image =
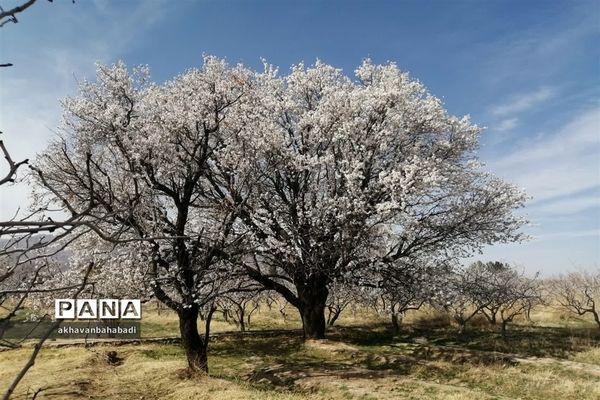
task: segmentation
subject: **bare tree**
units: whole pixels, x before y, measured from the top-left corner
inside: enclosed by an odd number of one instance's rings
[[[332,327],[338,319],[341,314],[352,302],[356,302],[359,300],[358,291],[356,287],[338,281],[332,283],[329,289],[329,296],[326,303],[327,313],[327,319],[326,317],[327,326]]]
[[[239,328],[241,332],[245,332],[251,327],[251,319],[254,313],[260,308],[261,302],[265,300],[265,296],[262,296],[264,288],[250,285],[243,290],[234,291],[223,294],[217,303],[219,308],[223,313],[227,321],[232,320],[235,325]]]
[[[591,314],[600,329],[600,307],[598,303],[600,302],[600,269],[593,271],[573,272],[566,275],[562,275],[550,281],[551,292],[556,300],[563,308],[580,316]]]
[[[477,277],[478,289],[474,294],[473,302],[481,307],[481,312],[493,326],[500,320],[502,336],[506,335],[507,324],[513,321],[518,315],[528,314],[532,308],[542,302],[542,298],[537,274],[532,278],[525,276],[524,272],[520,272],[509,264],[498,262],[490,262],[486,263],[475,262],[468,269],[468,273]]]
[[[407,311],[420,309],[425,303],[431,303],[444,283],[444,279],[439,279],[445,276],[452,268],[444,263],[436,264],[435,260],[422,260],[419,262],[405,263],[384,269],[381,274],[382,278],[379,283],[379,293],[385,313],[391,316],[391,321],[394,334],[400,333],[403,319]],[[399,259],[395,264],[403,263]]]
[[[65,249],[86,231],[85,224],[81,217],[90,210],[86,208],[79,213],[72,213],[69,217],[55,221],[50,217],[52,210],[45,207],[38,207],[20,217],[18,209],[10,220],[0,222],[0,306],[6,309],[7,313],[1,318],[0,322],[5,322],[13,318],[22,307],[30,293],[34,293],[39,290],[38,286],[45,282],[44,276],[49,264],[56,263],[52,259],[64,253]],[[14,160],[3,140],[0,140],[0,148],[4,157],[7,172],[0,180],[0,191],[8,185],[16,184],[19,172],[30,162],[26,159],[19,161]],[[45,292],[53,289],[45,286]]]
[[[58,270],[66,248],[85,231],[80,214],[74,214],[67,218],[55,221],[48,216],[52,210],[42,207],[34,209],[21,217],[18,209],[12,218],[6,221],[0,221],[0,305],[6,312],[0,319],[0,324],[8,324],[24,306],[27,300],[34,294],[43,292],[47,293],[58,290],[64,287],[59,281],[55,287],[48,285],[48,277]],[[6,165],[6,173],[0,180],[0,191],[9,185],[17,184],[21,179],[18,175],[30,161],[26,159],[19,161],[14,160],[3,140],[0,140],[0,146]],[[11,346],[11,341],[1,340],[0,344]],[[0,341],[3,335],[0,331]]]
[[[482,282],[479,278],[479,274],[470,269],[454,270],[447,274],[444,279],[444,287],[438,293],[433,303],[435,307],[440,308],[447,312],[459,327],[458,331],[459,335],[465,334],[468,323],[488,305],[488,301],[477,301],[485,298]]]
[[[77,288],[77,294],[84,290],[93,264],[90,264],[89,270],[80,277],[76,286],[55,285],[47,286],[48,276],[61,269],[56,267],[57,260],[64,251],[84,230],[80,229],[82,225],[81,216],[88,210],[83,210],[77,214],[72,214],[65,219],[53,220],[49,214],[53,211],[42,207],[30,211],[24,215],[19,215],[20,209],[16,211],[12,218],[0,222],[0,307],[8,311],[0,320],[0,326],[9,324],[30,297],[42,293],[54,293]],[[0,149],[7,166],[7,172],[0,180],[0,187],[16,183],[18,174],[23,167],[29,163],[28,159],[15,161],[4,142],[0,138]],[[34,364],[37,356],[44,342],[60,322],[55,322],[37,343],[27,363],[18,374],[5,393],[3,399],[8,399],[26,373]],[[0,28],[9,22],[18,23],[17,15],[25,11],[34,4],[37,0],[27,0],[21,4],[6,10],[0,6]],[[14,343],[2,340],[2,335],[0,331],[0,344],[12,346]],[[1,63],[0,67],[11,67],[13,63]]]

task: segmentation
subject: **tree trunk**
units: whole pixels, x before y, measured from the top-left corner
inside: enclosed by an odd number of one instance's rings
[[[332,328],[339,317],[341,313],[341,309],[339,308],[333,308],[329,310],[329,316],[328,314],[327,325]]]
[[[324,338],[326,325],[325,318],[325,312],[326,302],[329,294],[327,286],[329,282],[328,277],[321,273],[310,274],[308,277],[303,274],[298,274],[294,278],[294,284],[296,288],[297,295],[283,284],[279,283],[264,275],[259,271],[246,265],[246,270],[251,278],[263,285],[267,289],[274,290],[281,294],[285,300],[297,308],[301,316],[303,327],[304,339],[317,338]],[[283,307],[279,310],[286,319],[285,312]]]
[[[326,327],[324,311],[325,307],[322,305],[312,303],[304,305],[300,310],[303,326],[304,339],[325,339],[325,331]]]
[[[466,327],[467,321],[458,321],[459,327],[458,331],[458,335],[462,336],[463,335],[466,333]]]
[[[402,316],[395,312],[394,311],[391,315],[391,319],[393,331],[394,336],[399,334],[401,330]]]
[[[481,311],[486,319],[490,324],[495,326],[497,323],[497,311],[492,310],[483,308],[482,307]]]
[[[314,280],[308,285],[297,287],[300,305],[299,310],[301,315],[303,326],[304,339],[321,339],[325,338],[326,321],[325,316],[325,311],[328,294],[328,290],[324,281],[320,280]]]
[[[197,324],[198,320],[199,312],[198,306],[194,305],[190,307],[178,310],[179,323],[182,345],[185,351],[188,363],[188,368],[192,371],[208,373],[207,347],[199,333]]]
[[[240,330],[241,332],[245,332],[246,331],[245,320],[245,314],[244,309],[242,306],[238,306],[239,310],[238,318],[239,320]]]
[[[600,316],[598,312],[594,309],[592,312],[594,319],[600,329]]]

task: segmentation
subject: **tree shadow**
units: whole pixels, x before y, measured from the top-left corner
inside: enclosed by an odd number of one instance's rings
[[[497,365],[506,366],[519,364],[515,358],[537,356],[559,358],[600,345],[600,333],[589,329],[578,329],[514,326],[504,337],[494,329],[473,329],[460,336],[453,327],[435,327],[405,326],[405,330],[396,336],[385,323],[365,326],[335,327],[328,332],[328,340],[311,347],[305,346],[300,332],[284,331],[261,333],[256,331],[249,334],[218,338],[211,345],[212,354],[246,360],[245,368],[223,369],[222,378],[234,381],[243,380],[259,390],[293,391],[298,393],[319,388],[307,389],[307,382],[315,383],[322,378],[327,378],[326,382],[360,378],[364,379],[393,378],[410,375],[420,370],[432,375],[449,373],[435,361],[439,361],[469,367],[473,365]]]
[[[246,357],[259,356],[288,356],[293,353],[298,352],[302,347],[303,342],[302,337],[293,331],[282,331],[275,335],[270,332],[267,336],[257,331],[254,332],[242,335],[234,335],[226,337],[211,338],[210,349],[211,354],[226,356]]]
[[[566,358],[575,353],[587,350],[593,347],[600,346],[600,330],[593,328],[576,328],[521,326],[511,326],[504,336],[496,327],[480,327],[471,329],[460,335],[453,327],[431,327],[415,325],[405,325],[403,331],[396,335],[385,324],[351,327],[340,327],[332,331],[329,338],[364,347],[372,347],[389,346],[399,343],[414,343],[426,346],[451,346],[462,347],[467,349],[511,354],[521,357],[543,357]]]

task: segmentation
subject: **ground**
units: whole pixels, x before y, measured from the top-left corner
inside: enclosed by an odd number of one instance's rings
[[[215,324],[216,332],[210,343],[210,376],[191,376],[185,369],[184,355],[178,344],[167,339],[157,343],[121,344],[97,344],[88,348],[70,343],[49,342],[18,389],[15,399],[30,399],[39,388],[37,399],[208,399],[212,400],[355,399],[518,399],[569,400],[600,399],[600,331],[587,321],[548,310],[532,317],[534,324],[524,321],[510,327],[508,338],[503,339],[496,329],[478,321],[464,337],[457,337],[455,327],[449,326],[438,316],[420,312],[408,318],[402,334],[394,336],[385,321],[360,312],[348,312],[338,326],[329,331],[327,340],[302,342],[296,318],[285,322],[267,310],[262,310],[249,333],[223,332],[233,327],[219,318]],[[25,361],[31,348],[0,351],[0,387],[5,387]],[[171,313],[148,311],[144,318],[145,336],[169,336],[175,333],[176,321]],[[116,361],[108,362],[106,353],[116,351]]]

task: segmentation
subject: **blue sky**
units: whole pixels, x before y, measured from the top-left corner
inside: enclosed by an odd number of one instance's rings
[[[78,79],[93,78],[95,61],[109,63],[121,59],[130,65],[148,64],[156,81],[162,81],[200,63],[203,52],[259,68],[262,56],[285,72],[291,64],[320,59],[351,73],[365,56],[379,62],[393,61],[425,84],[433,94],[443,99],[451,113],[458,115],[470,114],[475,122],[485,127],[480,155],[491,171],[525,188],[532,197],[524,212],[532,223],[524,230],[535,238],[526,244],[488,247],[480,258],[506,261],[546,275],[578,268],[598,268],[600,264],[600,17],[600,1],[304,1],[78,1],[56,0],[52,3],[41,0],[19,17],[19,24],[8,24],[0,29],[0,61],[16,64],[0,71],[0,129],[18,157],[30,157],[42,150],[60,119],[59,99],[73,93]],[[8,216],[27,198],[27,187],[14,187],[0,199],[2,219]],[[0,0],[5,9],[20,2]]]

